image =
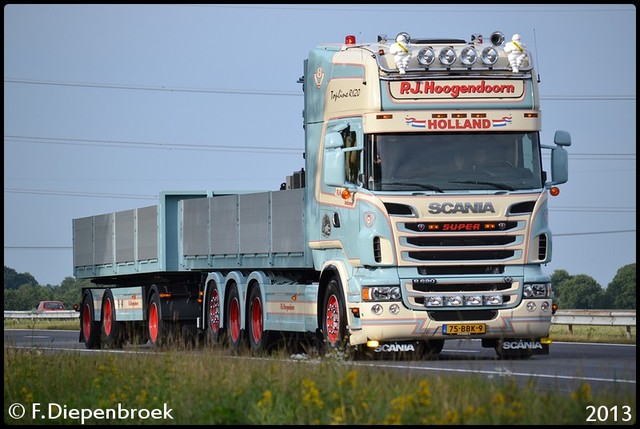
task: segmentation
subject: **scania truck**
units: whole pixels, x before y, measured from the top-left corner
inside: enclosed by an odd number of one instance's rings
[[[159,347],[179,338],[195,338],[232,349],[261,353],[284,337],[309,338],[319,351],[339,350],[369,355],[412,352],[421,356],[438,355],[448,339],[480,340],[483,347],[495,349],[498,358],[520,358],[549,353],[549,331],[554,308],[551,278],[542,268],[552,259],[552,235],[549,224],[549,197],[559,194],[558,185],[567,182],[570,133],[556,130],[553,145],[541,141],[542,114],[533,57],[516,34],[507,44],[501,32],[486,37],[476,34],[467,39],[415,38],[403,32],[392,39],[379,35],[376,42],[360,43],[350,34],[341,43],[317,45],[304,61],[303,88],[304,167],[287,177],[278,190],[225,192],[210,190],[187,192],[160,191],[158,205],[73,219],[73,272],[76,279],[90,279],[92,286],[81,290],[79,339],[88,348],[118,348],[135,339]]]

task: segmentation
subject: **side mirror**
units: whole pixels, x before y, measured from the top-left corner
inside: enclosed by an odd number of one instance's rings
[[[554,137],[554,142],[557,146],[551,150],[551,169],[552,181],[549,185],[555,185],[565,183],[568,181],[568,153],[564,147],[567,147],[571,145],[571,136],[567,131],[557,130]]]
[[[570,146],[571,144],[571,137],[569,132],[561,130],[559,130],[555,132],[554,139],[554,143],[559,146]]]

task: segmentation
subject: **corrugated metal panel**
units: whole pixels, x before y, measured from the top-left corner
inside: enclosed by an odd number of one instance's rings
[[[304,224],[303,193],[304,189],[295,189],[291,190],[272,192],[272,251],[276,253],[304,252]]]
[[[212,222],[211,233],[211,243],[212,255],[227,255],[231,254],[236,255],[238,252],[238,232],[237,228],[238,218],[238,195],[228,195],[226,196],[211,197],[210,208]]]
[[[137,209],[137,214],[138,256],[137,260],[143,260],[158,259],[158,223],[157,206],[150,206],[143,208]]]
[[[73,263],[74,267],[81,266],[88,266],[93,265],[93,216],[73,220]]]
[[[200,256],[209,254],[209,235],[208,231],[209,215],[209,203],[210,199],[204,198],[200,199],[183,200],[182,237],[183,254],[189,256]]]
[[[114,251],[113,247],[114,233],[114,213],[109,213],[111,214],[98,215],[94,217],[94,250],[95,254],[94,261],[95,265],[110,264],[114,263]]]
[[[268,253],[270,249],[269,212],[269,197],[270,193],[258,193],[254,194],[240,195],[240,199],[239,203],[240,209],[239,225],[240,239],[240,253],[246,254],[261,253]]]
[[[115,213],[116,261],[118,263],[135,261],[135,210],[128,210]]]

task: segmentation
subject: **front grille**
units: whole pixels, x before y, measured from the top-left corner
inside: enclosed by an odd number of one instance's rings
[[[373,242],[373,250],[374,260],[379,264],[382,260],[381,250],[380,243],[380,238],[378,237],[374,237]]]
[[[429,316],[432,320],[440,322],[454,322],[477,321],[487,321],[495,319],[497,316],[498,312],[494,310],[467,310],[463,311],[453,310],[448,310],[446,311],[429,311]]]
[[[406,243],[422,247],[430,247],[437,246],[441,247],[464,246],[492,246],[505,245],[513,243],[516,241],[516,237],[512,236],[437,236],[433,237],[408,237]]]
[[[542,261],[546,259],[547,255],[547,234],[543,234],[539,236],[538,241],[538,259]]]
[[[413,288],[415,291],[428,293],[431,292],[437,293],[448,292],[475,292],[473,293],[491,291],[491,292],[507,290],[511,287],[511,283],[477,283],[442,284],[434,283],[424,283],[414,280],[413,284]]]
[[[511,258],[515,255],[515,252],[510,250],[469,250],[467,251],[416,251],[406,252],[407,256],[412,259],[419,261],[445,261],[450,260],[461,261],[474,260],[478,261],[495,260],[505,260]]]

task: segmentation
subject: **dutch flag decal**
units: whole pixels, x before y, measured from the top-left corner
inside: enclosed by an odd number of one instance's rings
[[[492,120],[493,127],[500,127],[505,126],[510,123],[511,123],[512,119],[510,116],[508,117],[503,117],[500,119],[496,119]]]
[[[426,120],[418,120],[415,118],[406,118],[406,124],[417,128],[426,128]]]

